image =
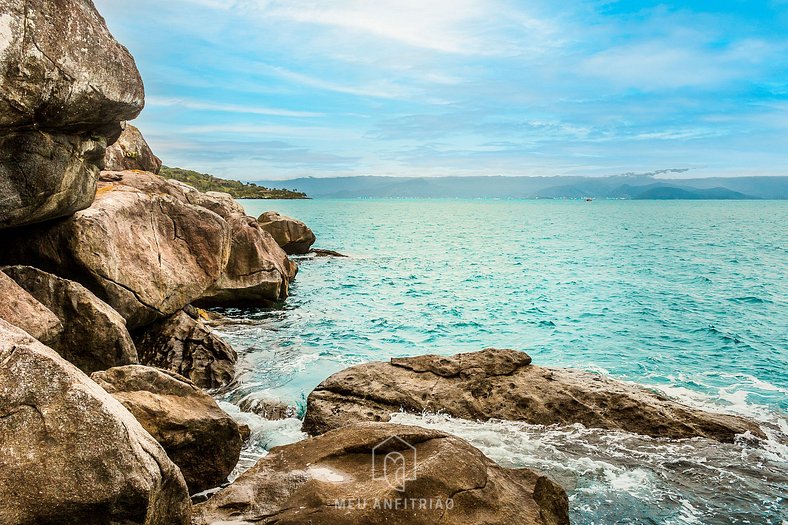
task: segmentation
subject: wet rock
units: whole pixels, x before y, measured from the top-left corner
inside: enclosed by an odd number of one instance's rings
[[[241,400],[238,404],[239,408],[245,412],[250,412],[258,415],[268,420],[279,420],[294,417],[298,417],[298,412],[297,407],[289,405],[282,401],[274,399],[268,399],[249,396]]]
[[[128,123],[122,123],[123,132],[114,144],[106,149],[104,160],[106,170],[116,171],[131,170],[140,170],[158,174],[163,162],[153,153],[139,129]]]
[[[415,427],[380,423],[364,423],[344,427],[314,438],[273,449],[253,467],[209,500],[194,507],[194,523],[200,525],[224,523],[345,525],[383,523],[395,525],[399,524],[528,525],[568,525],[568,500],[564,490],[546,477],[529,469],[508,469],[500,467],[464,440],[441,432]]]
[[[682,405],[647,389],[585,371],[537,367],[530,364],[531,358],[525,353],[513,350],[486,349],[480,352],[459,354],[449,357],[430,355],[357,365],[333,375],[320,384],[308,397],[304,431],[315,435],[359,420],[388,421],[392,413],[402,410],[415,413],[440,411],[459,418],[484,421],[491,418],[518,421],[542,425],[568,425],[579,423],[589,427],[624,431],[662,438],[704,437],[730,443],[737,434],[749,432],[758,437],[765,437],[757,424],[739,417],[702,411]]]
[[[86,0],[31,0],[24,2],[13,0],[0,0],[0,145],[0,228],[29,224],[67,215],[89,206],[93,198],[98,170],[103,158],[105,145],[114,141],[120,132],[119,121],[136,117],[143,106],[143,85],[133,59],[125,48],[116,42],[91,2]]]
[[[126,172],[120,182],[100,182],[96,198],[90,207],[62,220],[3,232],[0,241],[7,247],[0,255],[0,262],[35,266],[83,284],[122,315],[131,330],[172,314],[199,297],[214,284],[224,270],[230,255],[230,227],[224,219],[205,208],[191,204],[164,191],[170,187],[159,177],[153,174]],[[143,189],[131,184],[136,179],[144,179],[148,184]]]
[[[1,269],[58,317],[63,327],[62,335],[50,345],[63,357],[86,373],[138,362],[137,353],[123,318],[109,306],[80,284],[28,266],[12,266]]]
[[[56,343],[61,337],[63,330],[63,325],[56,315],[8,276],[0,270],[0,318],[17,327],[22,329],[35,338],[47,344]]]
[[[148,432],[161,444],[170,459],[180,468],[190,492],[194,493],[218,486],[224,482],[239,460],[242,443],[240,429],[234,420],[218,406],[216,402],[187,379],[176,374],[145,366],[129,365],[95,373],[90,377],[125,406]]]
[[[44,524],[93,525],[115,523],[149,525],[187,525],[190,518],[190,504],[185,483],[179,469],[169,460],[161,447],[122,405],[75,367],[24,332],[0,320],[0,448],[0,524]]]
[[[211,389],[221,387],[232,381],[237,355],[232,347],[199,320],[193,318],[181,310],[168,318],[143,329],[134,334],[135,341],[140,361],[143,364],[169,370],[190,379],[193,383],[202,388]]]
[[[258,222],[263,229],[272,235],[276,242],[288,255],[308,253],[310,248],[316,239],[314,234],[309,227],[301,221],[270,211],[264,213],[258,218]]]
[[[314,248],[308,253],[312,253],[317,257],[330,257],[347,258],[348,256],[332,250]]]

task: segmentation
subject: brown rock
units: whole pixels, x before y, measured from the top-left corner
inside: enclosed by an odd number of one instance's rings
[[[190,504],[185,483],[179,470],[167,457],[164,451],[124,407],[75,367],[24,332],[0,320],[0,448],[0,524],[41,524],[94,525],[114,523],[149,525],[187,525],[190,517]]]
[[[148,432],[161,444],[170,459],[180,468],[190,492],[194,493],[218,486],[226,480],[238,461],[242,444],[240,429],[233,419],[218,406],[216,402],[187,379],[174,373],[138,365],[129,365],[95,373],[90,377],[125,406]]]
[[[63,331],[63,325],[56,315],[37,300],[2,271],[0,273],[0,318],[17,327],[22,329],[35,338],[48,344],[55,343],[60,339]]]
[[[51,345],[60,355],[86,373],[138,362],[137,353],[123,318],[119,314],[84,287],[78,283],[64,279],[29,266],[3,267],[3,271],[57,316],[64,328],[60,338]]]
[[[233,380],[237,354],[228,344],[200,321],[193,318],[181,310],[168,318],[143,329],[135,334],[135,342],[141,363],[169,370],[188,378],[201,388],[211,389],[221,387]]]
[[[165,192],[170,186],[154,174],[124,172],[123,180],[115,183],[100,183],[96,198],[90,207],[64,220],[5,232],[1,241],[9,248],[0,253],[0,259],[7,264],[29,264],[79,282],[87,287],[121,314],[132,329],[170,315],[202,295],[219,277],[225,268],[230,254],[230,228],[224,219],[203,207],[193,205]],[[145,179],[147,184],[143,190],[126,182],[136,179]]]
[[[163,162],[154,154],[139,129],[128,123],[121,123],[123,131],[117,141],[111,146],[107,148],[104,159],[105,163],[105,169],[110,171],[139,170],[158,174]]]
[[[271,234],[274,239],[285,252],[290,255],[295,254],[303,254],[308,253],[311,246],[316,240],[314,233],[301,221],[270,211],[262,214],[258,219],[260,226],[266,231]]]
[[[268,420],[278,420],[295,417],[298,417],[297,408],[279,400],[273,399],[256,398],[250,396],[243,399],[238,403],[238,407],[245,412],[250,412],[259,415]]]
[[[568,500],[564,490],[544,476],[528,469],[507,469],[499,466],[462,439],[438,431],[408,426],[377,423],[364,423],[344,427],[315,438],[271,449],[270,453],[228,487],[219,492],[209,500],[194,507],[194,523],[198,525],[225,523],[270,524],[284,525],[309,523],[314,525],[397,524],[528,525],[568,525]],[[386,470],[398,456],[405,476],[396,476],[396,469]]]
[[[735,436],[748,431],[759,437],[765,436],[756,424],[739,417],[702,411],[679,404],[649,390],[592,373],[569,369],[552,369],[530,365],[531,358],[525,353],[513,350],[486,349],[480,352],[459,354],[449,357],[430,355],[357,365],[333,375],[320,384],[308,397],[304,431],[315,435],[359,420],[388,421],[392,413],[402,410],[415,413],[441,411],[455,417],[473,420],[504,419],[543,425],[568,425],[578,423],[590,427],[624,431],[663,438],[680,438],[703,437],[731,443]]]
[[[115,41],[89,0],[28,0],[0,0],[0,148],[0,228],[29,224],[67,215],[89,206],[93,198],[99,166],[103,160],[105,144],[114,141],[120,132],[119,121],[136,117],[143,106],[143,85],[133,60],[127,50]]]

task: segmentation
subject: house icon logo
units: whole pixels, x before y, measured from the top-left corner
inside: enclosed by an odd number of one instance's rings
[[[372,449],[372,480],[385,480],[391,488],[401,492],[405,492],[405,481],[416,481],[416,449],[406,441],[398,436],[390,436],[381,442]]]

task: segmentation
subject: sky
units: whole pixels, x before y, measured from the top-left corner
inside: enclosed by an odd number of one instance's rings
[[[135,122],[163,163],[241,180],[360,175],[427,176],[466,175],[603,175],[676,169],[666,177],[788,175],[788,0],[650,2],[646,1],[362,0],[94,0],[112,32],[133,53],[146,86],[146,108]]]

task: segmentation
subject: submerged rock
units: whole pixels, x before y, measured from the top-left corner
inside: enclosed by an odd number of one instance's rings
[[[139,129],[132,125],[125,122],[121,124],[123,130],[117,141],[111,146],[107,148],[104,158],[105,169],[110,171],[139,170],[158,174],[163,162],[153,153]]]
[[[63,331],[63,325],[55,314],[7,275],[0,270],[0,318],[23,330],[35,338],[47,344],[58,343]]]
[[[238,461],[242,445],[242,439],[238,425],[229,415],[219,408],[216,402],[187,379],[176,374],[141,365],[129,365],[95,373],[90,377],[125,406],[141,424],[162,446],[171,460],[180,468],[190,492],[194,493],[218,486],[226,480]]]
[[[289,255],[308,253],[310,248],[316,239],[314,234],[308,226],[302,222],[286,216],[281,215],[276,212],[271,211],[263,213],[258,219],[258,222],[263,229],[272,235],[277,244]]]
[[[392,359],[389,363],[375,362],[354,366],[333,375],[321,383],[308,397],[304,431],[315,435],[357,421],[388,421],[391,414],[402,410],[415,413],[440,411],[456,417],[473,420],[504,419],[543,425],[568,425],[579,423],[589,427],[618,430],[664,438],[704,437],[730,443],[737,434],[749,432],[758,437],[765,437],[757,424],[739,417],[702,411],[682,405],[647,389],[588,372],[569,369],[545,368],[531,365],[531,358],[525,353],[513,350],[486,350],[447,357],[434,355]]]
[[[163,368],[179,374],[189,379],[201,388],[211,389],[221,387],[232,381],[237,355],[233,348],[199,320],[193,318],[182,310],[168,318],[143,329],[135,333],[135,342],[140,360],[142,364]]]
[[[568,500],[564,490],[546,477],[531,470],[502,468],[462,439],[437,431],[416,427],[379,423],[364,423],[345,427],[314,438],[273,449],[253,467],[207,501],[194,507],[194,523],[200,525],[224,523],[345,525],[378,523],[412,525],[437,523],[471,525],[568,525]]]
[[[12,266],[1,269],[57,316],[63,326],[63,330],[59,338],[50,345],[63,357],[86,373],[138,362],[137,353],[123,318],[109,306],[80,284],[28,266]]]
[[[132,56],[110,34],[103,19],[89,0],[28,0],[0,0],[0,168],[0,228],[29,224],[67,215],[89,206],[93,199],[99,167],[103,159],[105,144],[113,142],[120,133],[119,121],[134,118],[143,108],[143,85]]]
[[[113,523],[149,525],[187,525],[190,517],[190,502],[184,480],[178,468],[170,461],[162,448],[121,404],[71,364],[24,332],[0,320],[0,444],[0,524],[46,524],[95,525]]]

